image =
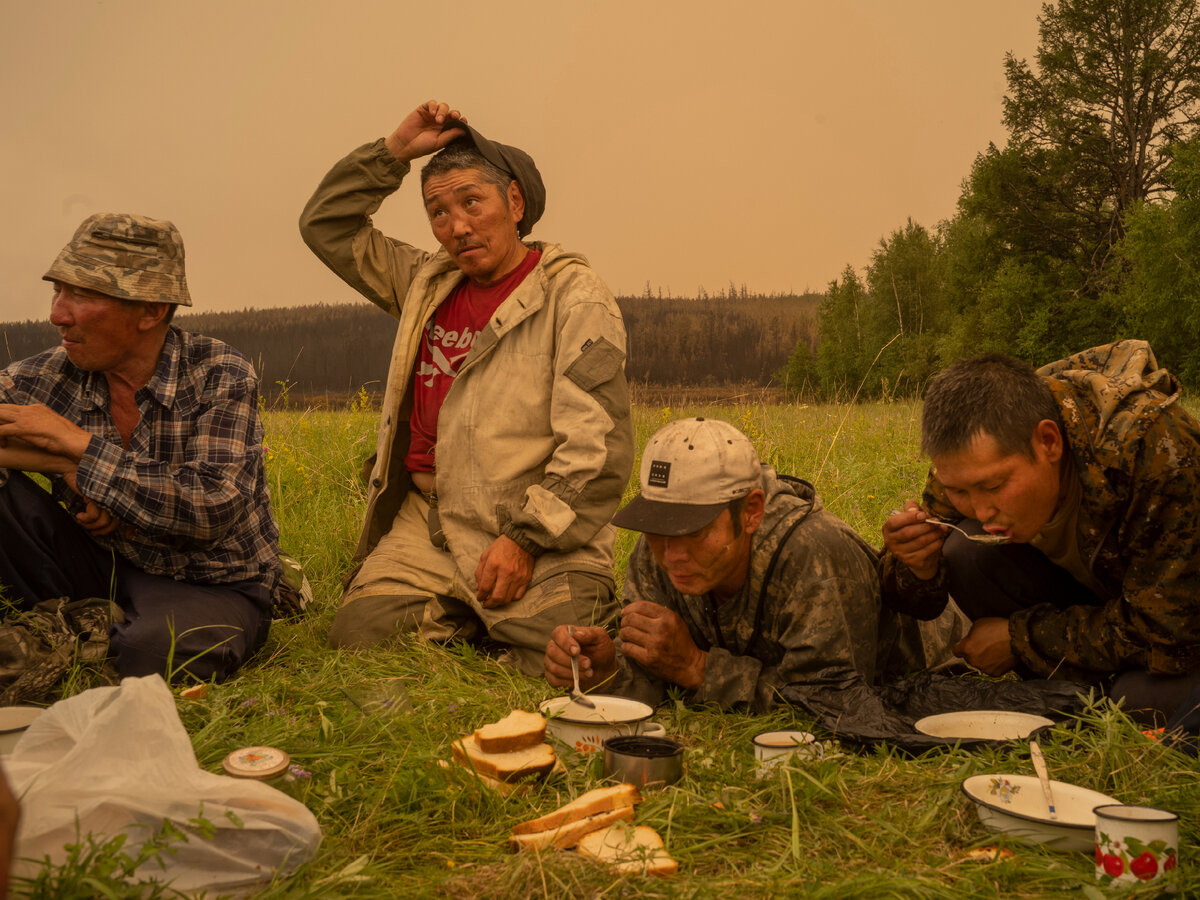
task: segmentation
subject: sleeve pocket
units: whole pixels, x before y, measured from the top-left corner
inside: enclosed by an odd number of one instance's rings
[[[584,391],[591,392],[597,387],[609,381],[619,373],[624,363],[624,353],[606,338],[600,337],[585,344],[579,357],[566,368],[565,375]]]

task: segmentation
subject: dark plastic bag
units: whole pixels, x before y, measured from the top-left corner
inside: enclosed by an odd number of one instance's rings
[[[937,737],[916,732],[912,724],[926,716],[969,710],[1005,710],[1059,718],[1082,711],[1084,704],[1080,694],[1086,695],[1088,686],[1064,680],[993,681],[974,676],[953,676],[921,673],[910,678],[877,687],[858,681],[838,690],[830,690],[828,685],[789,684],[782,692],[784,699],[814,715],[819,726],[839,738],[870,744],[885,742],[915,754],[933,748],[982,742]]]

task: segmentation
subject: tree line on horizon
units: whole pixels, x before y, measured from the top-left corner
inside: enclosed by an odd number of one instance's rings
[[[1035,66],[1007,54],[1004,65],[1007,89],[1002,106],[1007,143],[980,151],[964,181],[955,216],[931,229],[910,220],[880,240],[862,274],[850,265],[829,285],[819,310],[817,347],[799,342],[780,378],[790,392],[837,398],[919,394],[930,377],[958,358],[1004,351],[1038,366],[1087,348],[1123,338],[1146,338],[1162,364],[1189,386],[1200,385],[1200,19],[1197,0],[1060,0],[1042,6]]]
[[[659,386],[774,385],[790,398],[825,400],[919,395],[930,377],[955,360],[990,352],[1006,352],[1038,365],[1120,338],[1146,338],[1165,367],[1192,388],[1200,381],[1200,0],[1059,0],[1043,5],[1034,65],[1007,53],[1002,113],[1008,140],[980,151],[963,182],[955,214],[931,228],[911,220],[880,239],[864,270],[848,264],[823,293],[752,295],[744,284],[690,298],[657,295],[648,281],[642,295],[618,297],[628,332],[627,372],[632,383]],[[181,326],[221,338],[247,353],[258,369],[267,395],[343,395],[382,390],[395,329],[368,303],[180,315]],[[57,343],[56,331],[46,323],[2,324],[4,365]]]
[[[731,286],[729,292],[720,291],[695,299],[645,295],[617,298],[627,330],[627,375],[634,384],[661,386],[769,385],[798,344],[816,347],[816,313],[822,294],[756,294]],[[179,312],[174,321],[181,328],[215,337],[243,351],[259,373],[264,397],[271,400],[283,395],[295,400],[323,397],[335,400],[352,397],[365,389],[370,395],[383,392],[397,323],[372,304],[363,301],[225,312]],[[58,344],[57,330],[46,321],[0,324],[0,367]]]

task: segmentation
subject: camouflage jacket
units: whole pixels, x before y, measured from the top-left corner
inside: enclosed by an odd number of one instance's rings
[[[882,668],[881,660],[896,646],[890,637],[881,641],[881,614],[875,552],[849,526],[824,509],[811,484],[794,479],[784,479],[765,467],[767,496],[765,521],[753,537],[749,575],[738,596],[717,605],[711,595],[690,597],[679,592],[657,565],[645,539],[640,537],[629,560],[623,602],[652,601],[680,614],[697,646],[708,652],[704,684],[689,697],[696,702],[761,712],[783,703],[778,692],[791,684],[826,685],[833,696],[852,684],[873,681]],[[640,699],[654,706],[664,698],[666,684],[618,652],[618,674],[603,690]],[[899,618],[888,614],[890,624]]]
[[[1154,674],[1180,675],[1200,666],[1200,424],[1177,404],[1181,389],[1175,378],[1159,367],[1148,343],[1128,340],[1088,350],[1039,369],[1060,406],[1065,438],[1083,489],[1077,536],[1081,554],[1103,590],[1095,605],[1058,609],[1048,604],[1032,606],[1009,618],[1010,637],[1016,657],[1038,675],[1094,680],[1125,669],[1145,669]],[[922,582],[887,553],[880,563],[885,604],[923,618],[936,614],[947,603],[944,570],[928,582]],[[926,509],[953,522],[961,519],[931,470],[921,502]]]

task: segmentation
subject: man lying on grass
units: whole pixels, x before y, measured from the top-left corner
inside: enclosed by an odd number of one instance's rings
[[[217,340],[185,332],[170,323],[177,306],[190,306],[181,235],[172,223],[134,215],[100,214],[87,218],[44,276],[53,286],[49,320],[62,334],[61,346],[13,364],[0,373],[0,580],[7,598],[23,609],[48,599],[112,598],[125,614],[112,628],[110,644],[120,676],[168,675],[168,662],[202,680],[228,677],[266,640],[279,573],[277,534],[265,479],[256,374],[243,354]],[[38,472],[50,477],[49,494],[22,472]]]
[[[543,648],[554,625],[581,620],[609,623],[616,615],[612,572],[614,531],[609,524],[629,478],[633,457],[629,396],[624,374],[625,330],[615,299],[583,257],[548,243],[523,241],[545,209],[546,190],[533,160],[522,150],[487,140],[445,104],[430,100],[409,114],[390,136],[354,150],[328,173],[303,211],[300,230],[312,250],[345,281],[399,321],[370,482],[366,520],[355,556],[361,563],[347,587],[329,638],[334,647],[369,647],[408,631],[433,641],[481,640],[507,647],[501,659],[532,675],[540,674]],[[432,254],[378,232],[369,218],[400,185],[414,161],[432,153],[420,176],[424,208],[440,250]]]
[[[733,426],[718,420],[699,418],[671,422],[652,437],[642,458],[641,493],[617,514],[613,524],[643,533],[632,552],[627,571],[618,643],[601,627],[556,628],[545,651],[544,668],[548,683],[564,687],[572,683],[570,657],[578,656],[582,685],[658,704],[670,684],[685,688],[693,701],[762,713],[781,702],[778,691],[789,685],[827,686],[836,707],[836,694],[850,684],[873,682],[876,675],[911,668],[898,643],[899,616],[881,612],[876,566],[877,555],[850,527],[824,509],[811,484],[781,475],[761,464],[751,442]],[[907,646],[921,647],[911,620]]]
[[[955,650],[974,666],[993,676],[1010,671],[1106,684],[1132,710],[1170,715],[1200,679],[1200,425],[1178,405],[1179,382],[1159,366],[1146,342],[1127,340],[1086,351],[1038,369],[999,354],[956,362],[929,383],[923,412],[922,446],[933,462],[920,506],[914,500],[882,527],[886,551],[881,566],[885,603],[922,618],[939,614],[951,596],[974,623]],[[931,515],[1010,540],[999,547],[977,543],[926,520]]]

